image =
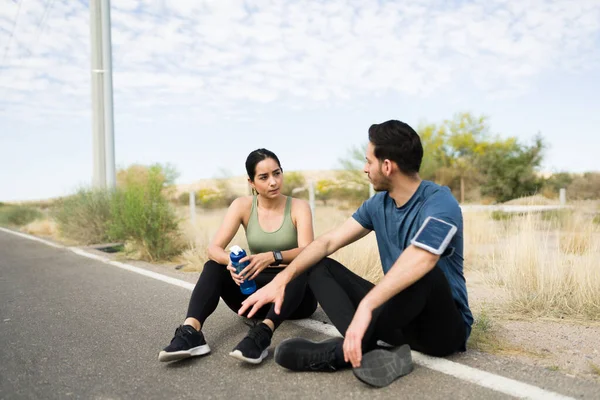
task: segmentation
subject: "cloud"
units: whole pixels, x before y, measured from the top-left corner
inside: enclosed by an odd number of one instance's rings
[[[466,2],[447,2],[440,0],[366,2],[354,0],[321,2],[305,0],[291,2],[260,0],[250,5],[245,1],[155,0],[114,0],[112,4],[114,85],[120,113],[139,113],[160,108],[174,114],[187,112],[186,107],[200,107],[207,113],[231,109],[239,101],[263,103],[278,101],[314,107],[392,91],[414,96],[429,96],[441,89],[459,90],[465,81],[489,96],[513,96],[526,92],[537,77],[549,70],[575,71],[597,67],[600,60],[600,1],[534,0],[528,2],[479,0]],[[90,62],[89,11],[83,1],[64,2],[23,0],[17,27],[0,70],[0,115],[21,118],[36,116],[41,120],[89,115],[90,93]],[[9,0],[0,0],[0,57],[4,55],[17,10],[17,4]]]

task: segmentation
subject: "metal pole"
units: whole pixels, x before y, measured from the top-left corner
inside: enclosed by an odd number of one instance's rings
[[[103,86],[104,102],[104,117],[106,160],[106,179],[107,187],[113,189],[116,185],[115,156],[114,133],[113,102],[112,65],[112,52],[110,0],[102,0],[102,50],[104,74]]]
[[[564,188],[560,188],[559,195],[560,203],[561,205],[565,205],[566,203],[566,189]]]
[[[90,27],[91,49],[91,85],[92,101],[93,165],[93,178],[92,183],[95,188],[102,189],[106,187],[106,162],[105,151],[103,105],[101,100],[103,96],[102,92],[103,88],[102,82],[103,78],[101,39],[100,3],[99,0],[90,0]]]
[[[91,37],[92,83],[92,111],[94,159],[93,185],[98,188],[115,187],[116,181],[114,149],[113,95],[112,84],[111,32],[110,23],[110,0],[90,0]]]
[[[310,180],[309,183],[309,204],[310,206],[313,219],[313,223],[314,225],[315,215],[315,186],[314,181]]]
[[[191,190],[189,194],[189,198],[190,216],[190,220],[192,227],[196,227],[196,208],[195,195],[195,191]]]

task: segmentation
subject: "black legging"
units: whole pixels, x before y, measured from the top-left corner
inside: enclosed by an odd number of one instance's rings
[[[237,313],[242,303],[248,296],[241,293],[239,286],[235,283],[225,265],[209,260],[205,265],[197,283],[192,293],[186,318],[195,318],[203,325],[208,316],[212,314],[218,305],[219,297],[221,297],[230,309]],[[308,286],[306,273],[296,278],[286,286],[284,301],[279,314],[275,313],[273,304],[265,305],[256,313],[256,318],[272,320],[276,329],[285,319],[299,319],[306,318],[313,314],[317,306],[316,298]],[[283,268],[265,268],[254,280],[258,288],[265,287]]]
[[[462,316],[453,299],[449,284],[443,272],[435,266],[432,270],[412,285],[393,297],[373,312],[372,320],[363,340],[363,353],[375,347],[378,339],[394,345],[409,344],[412,349],[434,356],[445,356],[460,350],[465,345],[466,329]],[[309,284],[322,308],[339,331],[344,335],[360,302],[375,285],[358,276],[336,261],[325,257],[309,271]]]

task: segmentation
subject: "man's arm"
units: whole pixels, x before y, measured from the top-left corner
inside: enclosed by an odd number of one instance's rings
[[[252,308],[248,314],[249,319],[264,305],[270,303],[275,303],[275,312],[279,314],[283,299],[286,285],[296,277],[314,265],[319,261],[333,253],[339,249],[367,235],[371,231],[365,228],[352,218],[349,218],[345,223],[331,231],[321,236],[310,244],[281,272],[268,284],[256,292],[243,302],[238,314],[243,315],[251,306]]]
[[[346,332],[343,348],[346,362],[351,362],[354,368],[359,366],[362,358],[362,340],[372,317],[373,311],[393,297],[419,280],[434,268],[441,257],[410,244],[402,253],[384,277],[362,300],[359,305],[352,321]]]

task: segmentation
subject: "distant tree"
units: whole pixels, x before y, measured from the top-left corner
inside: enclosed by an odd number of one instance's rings
[[[600,199],[600,172],[587,172],[580,176],[576,176],[567,188],[567,197],[571,199],[581,200]]]
[[[574,179],[573,175],[567,172],[559,172],[553,174],[544,181],[544,187],[551,193],[551,197],[558,196],[561,188],[566,188],[572,183]]]
[[[478,167],[486,177],[480,189],[483,195],[495,197],[497,201],[502,202],[515,198],[533,195],[541,189],[543,181],[535,172],[542,162],[545,145],[541,136],[537,136],[531,146],[519,144],[516,140],[510,140],[502,143],[488,144],[483,155],[479,158]]]
[[[316,200],[321,200],[326,207],[327,201],[331,199],[333,196],[337,187],[336,183],[330,180],[324,179],[325,180],[320,180],[316,182],[315,189],[315,196]]]
[[[282,193],[287,196],[292,196],[294,189],[306,187],[306,180],[303,174],[299,172],[284,172],[284,184],[283,188]],[[295,193],[295,197],[307,197],[307,193],[299,195]]]

